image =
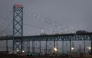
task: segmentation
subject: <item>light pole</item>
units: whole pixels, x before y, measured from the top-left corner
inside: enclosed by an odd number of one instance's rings
[[[90,52],[91,48],[91,47],[87,47],[87,48]]]
[[[24,51],[23,49],[22,53],[26,52]]]
[[[17,50],[17,54],[19,54],[19,50]]]
[[[71,47],[71,49],[74,53],[74,47]]]
[[[56,55],[57,50],[56,46],[55,48],[54,46],[54,52]]]

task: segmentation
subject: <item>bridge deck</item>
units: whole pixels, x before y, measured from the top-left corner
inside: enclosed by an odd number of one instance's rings
[[[32,40],[37,41],[47,41],[45,40],[49,41],[50,40],[55,41],[53,40],[62,41],[71,41],[69,40],[74,41],[78,41],[87,40],[91,40],[92,36],[92,32],[88,32],[90,33],[85,33],[77,34],[75,33],[63,34],[51,35],[53,34],[49,35],[44,35],[30,36],[21,36],[23,37],[19,36],[15,36],[14,39],[19,40],[23,39],[25,42],[25,40],[34,41]],[[12,36],[2,36],[1,35],[0,40],[7,40],[5,39],[9,40],[14,40],[12,38],[14,37]]]

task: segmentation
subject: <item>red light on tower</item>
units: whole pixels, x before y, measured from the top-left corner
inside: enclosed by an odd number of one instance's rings
[[[19,4],[14,4],[15,7],[20,8],[24,6]]]

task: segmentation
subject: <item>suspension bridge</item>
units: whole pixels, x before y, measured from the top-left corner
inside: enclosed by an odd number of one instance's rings
[[[14,4],[13,8],[4,19],[4,20],[0,25],[1,26],[7,18],[11,11],[13,10],[13,20],[7,19],[11,21],[7,26],[6,28],[5,26],[5,29],[0,33],[2,33],[6,30],[11,23],[12,21],[13,23],[13,34],[10,36],[0,36],[0,40],[2,41],[3,40],[13,40],[13,44],[12,47],[13,47],[12,49],[14,53],[18,50],[22,53],[23,50],[25,50],[25,53],[28,54],[30,53],[30,48],[32,48],[32,53],[42,53],[42,44],[44,43],[42,43],[44,40],[45,48],[45,52],[46,54],[50,53],[48,51],[49,47],[47,46],[51,44],[48,42],[53,42],[53,47],[56,47],[57,46],[56,43],[58,41],[62,42],[62,48],[61,50],[63,54],[68,48],[69,52],[71,52],[71,50],[72,44],[71,46],[73,40],[74,41],[91,41],[91,48],[92,48],[92,32],[85,33],[75,34],[77,33],[72,33],[69,31],[65,29],[61,28],[61,27],[56,25],[44,20],[44,19],[39,18],[41,17],[35,16],[38,15],[46,19],[55,23],[59,23],[57,22],[56,22],[45,17],[41,15],[36,13],[36,12],[31,11],[28,9],[24,8],[23,7],[23,5],[15,4]],[[59,28],[60,29],[67,31],[69,33],[61,34],[52,34],[48,35],[50,34],[43,35],[39,35],[27,36],[23,36],[23,25],[27,25],[30,26],[32,25],[24,24],[23,21],[23,11],[24,11],[27,13],[34,17],[43,21],[51,25]],[[32,47],[30,47],[30,42],[32,43]],[[69,28],[71,27],[68,27],[64,25],[63,25],[64,27]],[[70,28],[75,31],[76,31],[74,28]],[[36,14],[36,15],[31,14],[33,13]],[[68,47],[66,50],[65,47]],[[39,29],[43,29],[45,28],[41,28]],[[91,49],[91,53],[92,53],[92,49]],[[26,11],[25,10],[27,10],[29,11]],[[38,28],[40,27],[35,27]],[[31,13],[29,12],[33,12]],[[62,25],[61,23],[60,25]],[[33,25],[32,27],[34,27]],[[49,30],[48,28],[47,30]],[[23,9],[24,9],[26,9],[24,10]],[[37,48],[39,49],[36,49]]]

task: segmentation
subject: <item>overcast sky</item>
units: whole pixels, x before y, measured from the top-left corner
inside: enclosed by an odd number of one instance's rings
[[[11,0],[0,0],[0,16],[5,17],[10,10],[13,6],[15,4],[19,4],[23,5],[24,8],[30,9],[30,10],[42,15],[43,16],[52,20],[56,21],[61,24],[66,25],[66,26],[75,28],[77,31],[78,29],[91,31],[92,27],[91,29],[91,23],[92,19],[91,21],[92,15],[91,17],[92,11],[92,6],[91,8],[92,2],[92,0],[13,0],[15,1]],[[24,18],[23,16],[24,23],[34,26],[40,27],[46,29],[52,29],[56,31],[62,32],[63,31],[64,33],[64,30],[60,29],[45,22],[41,21],[41,20],[34,17],[30,15],[25,12],[24,13]],[[35,32],[33,31],[38,30],[37,34],[38,32],[38,34],[42,32],[41,31],[42,29],[35,28],[24,25],[24,29],[25,33],[24,35],[28,35],[28,32],[32,33],[30,34],[35,34]],[[1,25],[1,29],[0,31],[5,28],[5,25],[6,27],[8,23],[9,25],[9,20],[6,20],[4,24],[3,25],[2,27]],[[12,23],[11,26],[5,30],[6,31],[2,33],[4,33],[8,31],[11,31],[12,34]],[[8,18],[12,20],[13,16],[12,15],[12,11]],[[54,23],[49,21],[50,20],[46,20],[44,17],[43,19],[51,23],[51,24],[55,24]],[[46,33],[51,33],[51,31],[45,30]],[[61,25],[57,25],[59,26],[64,29],[66,29]],[[1,23],[3,20],[1,17],[0,19]],[[73,30],[68,29],[67,30],[71,32]],[[43,17],[37,16],[41,18]]]
[[[11,10],[14,4],[19,4],[23,5],[24,8],[30,9],[30,10],[42,15],[43,16],[52,20],[56,21],[61,24],[66,25],[66,26],[75,28],[76,30],[80,29],[83,30],[87,30],[91,32],[92,30],[92,26],[91,28],[92,22],[91,24],[92,20],[92,0],[0,0],[0,16],[5,17],[10,10],[10,8]],[[63,32],[64,32],[63,30],[53,26],[45,22],[41,21],[41,20],[34,17],[30,15],[25,12],[24,13],[24,18],[23,16],[24,23],[34,26],[40,27],[45,29],[45,32],[50,34],[53,32],[46,30],[48,29],[52,29],[56,31]],[[23,28],[25,32],[24,35],[28,35],[28,33],[29,31],[31,35],[37,34],[34,31],[38,30],[37,33],[38,34],[40,34],[42,29],[35,28],[24,25],[24,28]],[[11,35],[12,33],[12,23],[4,32],[0,34],[0,35],[4,34],[8,35],[7,34]],[[0,32],[8,25],[10,21],[6,19],[7,20],[3,23],[4,24],[0,26],[0,30],[1,28]],[[13,13],[12,11],[8,18],[9,19],[11,19],[11,21],[13,17],[12,13]],[[54,23],[49,21],[44,18],[43,19],[51,23],[51,24],[55,24]],[[64,29],[67,29],[61,25],[57,25]],[[3,20],[3,18],[0,18],[0,24]],[[74,31],[67,28],[68,31],[72,32]],[[37,16],[41,18],[43,17]]]

